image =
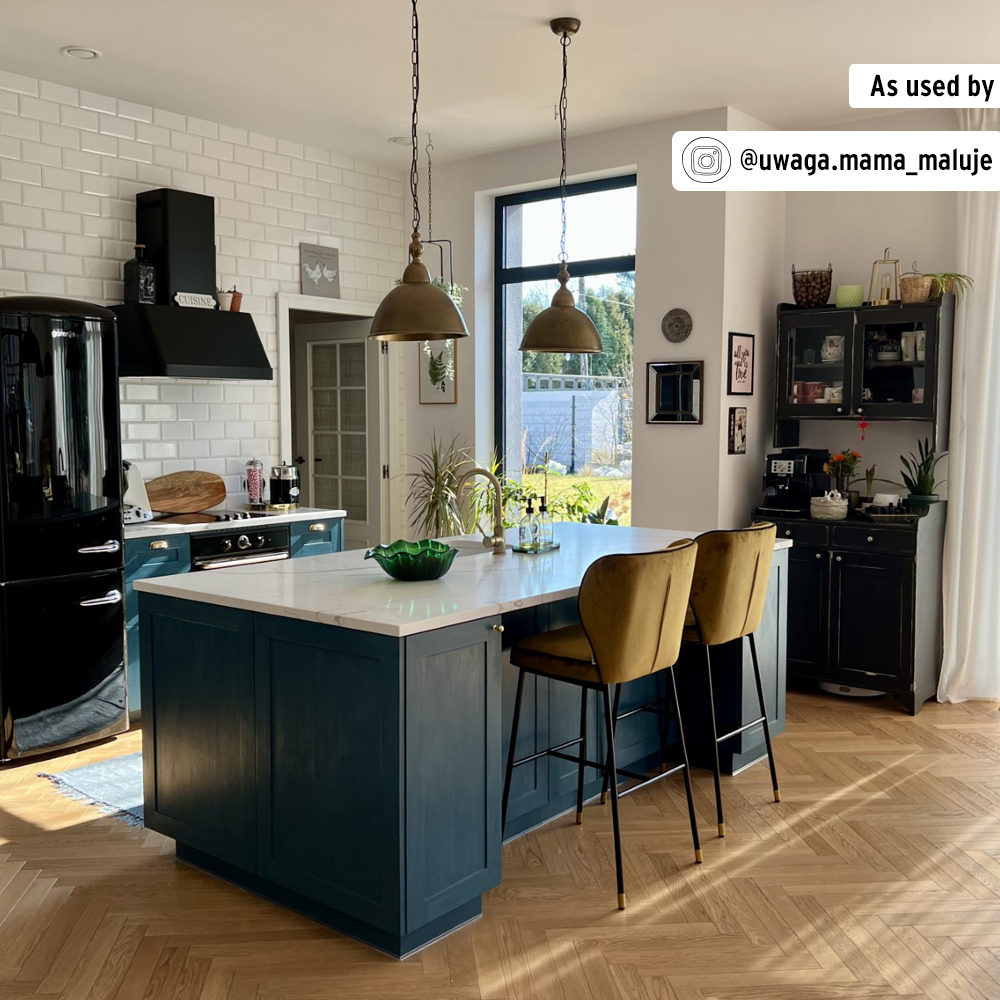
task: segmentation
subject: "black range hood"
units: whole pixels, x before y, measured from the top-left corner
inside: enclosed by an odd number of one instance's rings
[[[251,315],[177,304],[192,295],[214,299],[216,281],[214,211],[213,197],[170,189],[157,189],[136,194],[136,242],[146,246],[146,256],[156,268],[156,304],[127,303],[112,308],[118,319],[119,377],[157,376],[190,378],[272,380],[273,373]]]
[[[201,308],[127,303],[111,308],[118,320],[119,377],[163,376],[178,378],[198,378],[272,380],[273,372],[250,315]]]

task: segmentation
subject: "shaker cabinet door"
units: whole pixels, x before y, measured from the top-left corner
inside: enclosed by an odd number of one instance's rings
[[[835,550],[831,567],[831,610],[832,620],[831,665],[844,682],[873,688],[897,690],[910,684],[913,647],[914,572],[912,559],[902,556],[848,552]]]
[[[830,554],[829,549],[795,544],[789,551],[787,658],[789,675],[803,677],[822,677],[828,667],[830,630]]]

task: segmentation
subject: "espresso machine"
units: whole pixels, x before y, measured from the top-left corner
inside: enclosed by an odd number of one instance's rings
[[[823,471],[823,466],[830,458],[829,452],[822,449],[787,448],[767,455],[763,482],[765,495],[764,503],[756,509],[756,515],[764,517],[809,517],[810,497],[820,496],[830,488],[830,476]]]

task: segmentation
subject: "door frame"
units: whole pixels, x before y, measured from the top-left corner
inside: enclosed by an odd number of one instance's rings
[[[291,457],[293,428],[292,415],[292,312],[305,312],[346,320],[366,320],[374,316],[378,304],[294,293],[278,293],[276,297],[280,455],[282,461]],[[388,350],[386,383],[382,388],[382,414],[385,426],[380,429],[380,465],[388,466],[389,474],[382,482],[382,533],[387,538],[403,537],[405,530],[404,495],[398,473],[405,469],[405,403],[401,351]]]

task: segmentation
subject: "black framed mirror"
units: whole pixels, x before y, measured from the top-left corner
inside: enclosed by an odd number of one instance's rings
[[[647,364],[647,424],[669,423],[701,424],[703,420],[703,401],[704,361],[665,363],[652,362]]]

